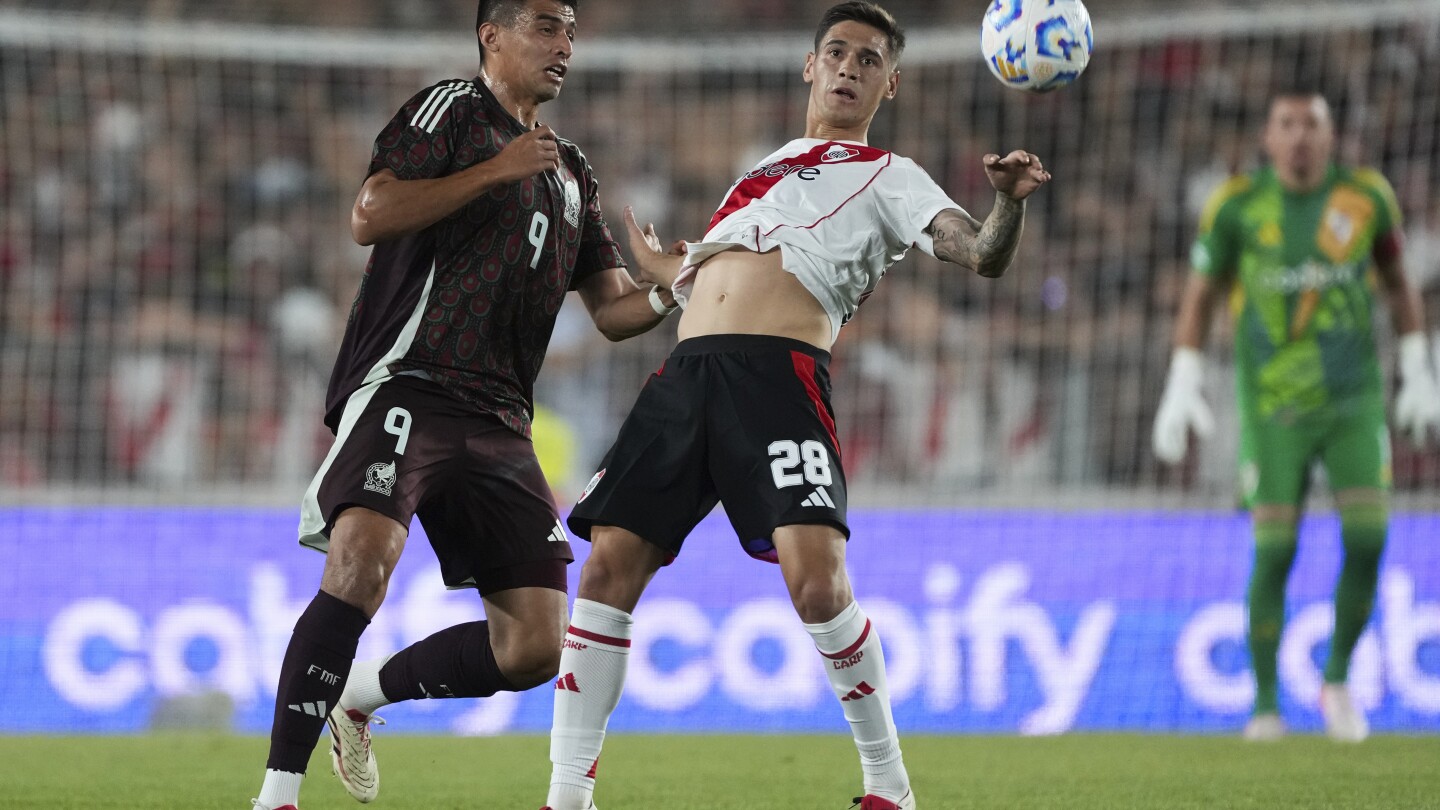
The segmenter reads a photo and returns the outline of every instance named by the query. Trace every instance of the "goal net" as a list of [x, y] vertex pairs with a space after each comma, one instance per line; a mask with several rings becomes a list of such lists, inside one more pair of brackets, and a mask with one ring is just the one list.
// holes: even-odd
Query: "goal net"
[[[872, 141], [918, 160], [960, 202], [982, 217], [991, 202], [979, 155], [1022, 147], [1041, 155], [1057, 180], [1031, 203], [1025, 241], [1012, 273], [998, 282], [976, 279], [915, 254], [893, 270], [835, 347], [835, 402], [856, 499], [944, 506], [973, 500], [1050, 506], [1057, 495], [1219, 504], [1233, 496], [1236, 428], [1225, 330], [1213, 347], [1208, 393], [1222, 430], [1178, 470], [1161, 469], [1147, 440], [1165, 371], [1172, 320], [1201, 203], [1225, 176], [1254, 167], [1267, 88], [1298, 78], [1313, 79], [1337, 105], [1342, 160], [1378, 167], [1394, 184], [1406, 216], [1411, 274], [1440, 318], [1440, 147], [1437, 142], [1437, 10], [1414, 2], [1097, 21], [1098, 54], [1084, 79], [1064, 92], [1035, 97], [1004, 90], [978, 61], [972, 30], [917, 33], [904, 61], [900, 94], [874, 122]], [[3, 76], [3, 329], [0, 470], [7, 492], [43, 497], [46, 488], [98, 487], [161, 502], [203, 490], [210, 499], [248, 499], [305, 482], [326, 448], [318, 401], [366, 252], [348, 240], [347, 215], [376, 131], [403, 100], [438, 77], [473, 75], [473, 47], [464, 36], [415, 35], [400, 42], [349, 32], [168, 25], [120, 26], [88, 18], [5, 12], [0, 41]], [[595, 165], [607, 207], [632, 204], [667, 237], [697, 237], [734, 175], [799, 131], [807, 88], [797, 76], [806, 32], [722, 41], [582, 40], [565, 94], [543, 112]], [[596, 339], [578, 305], [564, 314], [539, 389], [541, 441], [561, 492], [572, 495], [597, 460], [644, 377], [672, 341], [672, 329], [612, 347]], [[1403, 494], [1440, 490], [1440, 455], [1395, 442], [1396, 489]], [[1380, 329], [1388, 367], [1390, 334]]]

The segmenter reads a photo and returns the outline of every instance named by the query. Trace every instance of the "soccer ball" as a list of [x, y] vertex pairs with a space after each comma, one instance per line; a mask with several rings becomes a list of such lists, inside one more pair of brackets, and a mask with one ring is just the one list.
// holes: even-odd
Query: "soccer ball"
[[982, 53], [991, 72], [1007, 86], [1030, 92], [1046, 92], [1066, 86], [1075, 80], [1088, 64], [1093, 44], [1091, 25], [1087, 10], [1079, 0], [993, 0], [982, 22], [981, 41]]

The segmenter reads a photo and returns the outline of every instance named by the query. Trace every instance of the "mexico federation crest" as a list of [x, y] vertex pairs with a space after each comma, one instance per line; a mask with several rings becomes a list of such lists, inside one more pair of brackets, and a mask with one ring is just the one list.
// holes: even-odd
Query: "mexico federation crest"
[[605, 474], [607, 469], [602, 468], [593, 476], [585, 487], [578, 499], [577, 503], [583, 502], [593, 491]]
[[565, 182], [564, 190], [565, 198], [565, 206], [564, 215], [567, 222], [571, 227], [579, 228], [581, 205], [580, 194], [577, 182], [572, 177]]
[[397, 475], [395, 462], [373, 464], [367, 469], [364, 489], [388, 496], [392, 494], [392, 491]]

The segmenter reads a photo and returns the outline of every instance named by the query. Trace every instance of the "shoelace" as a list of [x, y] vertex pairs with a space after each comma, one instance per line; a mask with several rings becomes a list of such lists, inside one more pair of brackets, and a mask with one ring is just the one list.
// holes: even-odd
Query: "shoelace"
[[362, 749], [368, 753], [371, 744], [369, 726], [372, 723], [382, 726], [386, 724], [385, 720], [379, 716], [373, 715], [368, 716], [366, 720], [362, 721], [357, 721], [350, 719], [347, 713], [346, 721], [352, 723], [355, 727], [361, 739]]

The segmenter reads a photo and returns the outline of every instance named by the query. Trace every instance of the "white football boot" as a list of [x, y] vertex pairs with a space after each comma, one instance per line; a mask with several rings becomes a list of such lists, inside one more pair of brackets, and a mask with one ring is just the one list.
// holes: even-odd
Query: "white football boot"
[[1356, 743], [1364, 741], [1368, 737], [1369, 729], [1368, 722], [1363, 712], [1356, 707], [1346, 685], [1342, 684], [1323, 684], [1320, 693], [1320, 705], [1325, 724], [1327, 735], [1334, 741]]
[[346, 709], [338, 702], [326, 719], [332, 739], [331, 752], [332, 769], [350, 795], [359, 802], [370, 803], [377, 797], [380, 784], [377, 762], [371, 744], [370, 723], [383, 725], [385, 721], [374, 715], [365, 715], [357, 711]]
[[1277, 713], [1263, 713], [1252, 716], [1243, 729], [1242, 738], [1247, 741], [1256, 742], [1266, 742], [1275, 741], [1283, 738], [1287, 732], [1285, 724]]

